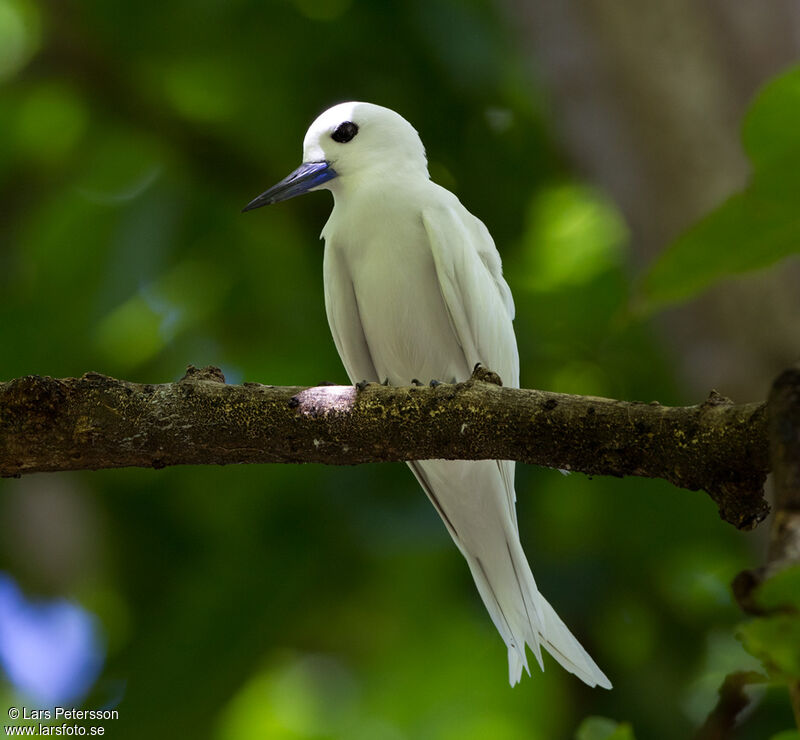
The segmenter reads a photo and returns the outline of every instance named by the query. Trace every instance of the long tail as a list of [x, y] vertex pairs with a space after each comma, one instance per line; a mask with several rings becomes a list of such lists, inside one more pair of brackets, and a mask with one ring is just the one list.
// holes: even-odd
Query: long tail
[[441, 516], [454, 541], [466, 559], [480, 595], [497, 629], [508, 647], [509, 681], [512, 686], [519, 682], [523, 668], [530, 674], [525, 646], [529, 645], [542, 669], [541, 650], [542, 646], [567, 670], [591, 686], [612, 687], [607, 678], [539, 592], [519, 540], [514, 511], [514, 493], [506, 483], [513, 478], [513, 469], [500, 471], [510, 464], [491, 461], [468, 462], [436, 460], [408, 463]]

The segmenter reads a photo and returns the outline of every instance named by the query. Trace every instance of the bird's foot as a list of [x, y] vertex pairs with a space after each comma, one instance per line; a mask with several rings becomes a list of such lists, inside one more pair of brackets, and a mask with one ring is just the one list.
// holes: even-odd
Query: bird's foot
[[388, 377], [384, 379], [384, 381], [380, 384], [387, 387], [389, 385], [389, 381]]
[[355, 386], [356, 387], [358, 391], [363, 391], [368, 385], [375, 384], [375, 381], [363, 380], [361, 381], [356, 383]]
[[434, 379], [433, 379], [429, 382], [430, 387], [434, 388], [440, 385], [442, 385], [442, 382], [438, 380]]
[[490, 370], [479, 362], [474, 366], [470, 380], [473, 381], [477, 380], [494, 384], [502, 387], [502, 380], [498, 374]]

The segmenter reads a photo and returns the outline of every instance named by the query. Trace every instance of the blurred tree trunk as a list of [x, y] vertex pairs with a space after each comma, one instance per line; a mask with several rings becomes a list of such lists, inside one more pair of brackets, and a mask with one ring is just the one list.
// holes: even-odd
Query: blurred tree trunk
[[[686, 227], [745, 183], [749, 167], [739, 144], [740, 119], [752, 94], [766, 79], [800, 57], [800, 3], [795, 0], [777, 0], [767, 5], [710, 0], [661, 3], [629, 0], [607, 3], [596, 0], [499, 0], [520, 37], [530, 67], [549, 93], [555, 130], [577, 168], [614, 198], [631, 228], [635, 264], [641, 270]], [[762, 273], [729, 280], [688, 305], [667, 311], [659, 320], [689, 392], [712, 386], [739, 400], [763, 397], [771, 379], [800, 354], [800, 264], [792, 259]]]

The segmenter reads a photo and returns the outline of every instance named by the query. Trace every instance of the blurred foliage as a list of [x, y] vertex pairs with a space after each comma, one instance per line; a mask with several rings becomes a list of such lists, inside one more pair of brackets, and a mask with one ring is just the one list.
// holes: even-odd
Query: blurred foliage
[[[319, 233], [330, 210], [330, 196], [316, 195], [243, 216], [239, 208], [298, 164], [305, 128], [319, 111], [340, 100], [363, 99], [393, 107], [414, 123], [426, 144], [433, 175], [485, 221], [499, 246], [516, 303], [523, 386], [666, 403], [685, 401], [657, 333], [648, 322], [625, 321], [633, 274], [624, 224], [613, 204], [570, 172], [549, 129], [544, 95], [527, 78], [506, 24], [490, 0], [416, 0], [400, 3], [359, 0], [177, 0], [171, 4], [101, 0], [0, 0], [0, 378], [34, 373], [67, 376], [95, 370], [143, 383], [176, 380], [187, 364], [220, 366], [230, 382], [305, 384], [346, 379], [329, 335], [323, 303]], [[0, 569], [12, 574], [27, 595], [74, 598], [99, 619], [108, 658], [86, 706], [118, 706], [121, 719], [105, 726], [112, 737], [441, 739], [599, 736], [685, 738], [713, 707], [724, 674], [755, 662], [732, 636], [741, 614], [731, 600], [729, 581], [753, 560], [752, 539], [721, 523], [710, 500], [657, 481], [594, 479], [523, 466], [517, 480], [521, 536], [541, 589], [614, 682], [615, 691], [590, 690], [552, 662], [512, 691], [506, 683], [506, 650], [483, 609], [462, 559], [404, 465], [339, 468], [297, 466], [112, 471], [0, 481]], [[743, 740], [764, 738], [792, 725], [785, 694], [769, 689], [741, 731]], [[770, 189], [783, 152], [758, 144], [773, 114], [760, 124], [756, 107], [748, 127], [748, 146]], [[759, 105], [787, 106], [780, 81]], [[596, 719], [580, 726], [586, 715], [623, 718], [623, 726]], [[17, 701], [10, 683], [0, 683], [0, 698]], [[791, 136], [776, 129], [772, 148]]]
[[755, 619], [740, 626], [738, 632], [740, 638], [748, 651], [761, 660], [771, 676], [788, 681], [800, 680], [800, 621], [795, 616], [786, 613]]
[[779, 570], [758, 586], [755, 599], [759, 607], [767, 611], [788, 610], [800, 611], [800, 565], [790, 565]]
[[602, 717], [589, 717], [581, 723], [575, 736], [575, 740], [634, 740], [633, 730], [628, 723], [621, 723]]
[[[800, 565], [789, 565], [780, 569], [757, 587], [754, 596], [754, 601], [757, 607], [764, 610], [764, 615], [743, 623], [736, 630], [737, 636], [747, 651], [758, 659], [766, 676], [754, 679], [758, 681], [769, 681], [774, 687], [796, 693], [800, 680], [800, 592]], [[780, 740], [790, 740], [798, 735], [787, 730], [774, 737]]]
[[689, 298], [723, 277], [765, 267], [780, 259], [800, 252], [800, 216], [798, 210], [800, 195], [800, 107], [800, 67], [796, 67], [770, 82], [758, 95], [745, 118], [743, 126], [743, 145], [752, 162], [751, 182], [745, 190], [736, 194], [692, 228], [662, 253], [645, 278], [643, 285], [643, 305], [649, 309]]

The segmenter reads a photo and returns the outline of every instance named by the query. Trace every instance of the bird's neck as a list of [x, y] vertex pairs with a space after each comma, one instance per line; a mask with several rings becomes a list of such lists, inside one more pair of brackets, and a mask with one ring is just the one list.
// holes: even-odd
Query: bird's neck
[[405, 162], [390, 166], [377, 166], [337, 178], [331, 181], [330, 187], [337, 205], [365, 198], [372, 198], [392, 194], [396, 195], [405, 192], [414, 192], [427, 186], [431, 181], [425, 164]]

